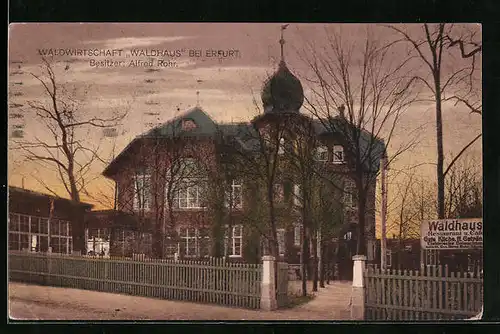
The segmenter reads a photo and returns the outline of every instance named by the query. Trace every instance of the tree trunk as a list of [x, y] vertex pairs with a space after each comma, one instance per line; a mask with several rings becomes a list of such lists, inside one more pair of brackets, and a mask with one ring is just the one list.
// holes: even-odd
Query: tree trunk
[[320, 252], [319, 255], [319, 262], [318, 266], [319, 270], [319, 285], [321, 288], [325, 288], [325, 256], [324, 243], [319, 240], [320, 247], [319, 248]]
[[444, 201], [445, 185], [445, 178], [443, 170], [444, 164], [443, 140], [442, 119], [442, 108], [440, 86], [440, 82], [439, 73], [436, 73], [435, 76], [436, 98], [436, 118], [437, 152], [437, 175], [438, 197], [438, 219], [445, 219], [445, 205]]
[[307, 296], [307, 268], [308, 262], [307, 260], [309, 256], [308, 248], [308, 230], [304, 223], [303, 230], [302, 240], [301, 251], [301, 268], [302, 290], [302, 296]]
[[331, 275], [333, 274], [333, 267], [332, 269], [333, 263], [333, 254], [332, 243], [329, 241], [325, 247], [324, 254], [325, 272], [325, 276], [326, 284], [330, 285], [330, 280], [334, 278]]
[[358, 204], [358, 232], [356, 248], [356, 255], [366, 255], [366, 247], [365, 232], [366, 218], [365, 214], [366, 210], [366, 197], [363, 190], [361, 191], [358, 190], [358, 199], [359, 197]]
[[313, 284], [312, 291], [317, 293], [318, 289], [318, 263], [317, 244], [317, 240], [316, 235], [314, 232], [311, 239], [312, 243], [312, 257], [313, 261], [311, 271], [312, 269], [312, 276]]

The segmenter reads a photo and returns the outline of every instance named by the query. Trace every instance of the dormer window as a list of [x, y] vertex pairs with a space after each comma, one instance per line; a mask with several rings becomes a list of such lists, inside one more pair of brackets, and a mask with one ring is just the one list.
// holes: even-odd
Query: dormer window
[[189, 131], [196, 128], [197, 127], [195, 122], [191, 119], [183, 119], [182, 122], [182, 130], [187, 131]]
[[334, 145], [333, 150], [333, 163], [338, 163], [336, 164], [343, 163], [344, 161], [344, 151], [343, 146], [339, 145]]
[[329, 161], [328, 160], [328, 147], [326, 146], [319, 146], [318, 148], [317, 146], [315, 153], [315, 157], [316, 161], [323, 162]]

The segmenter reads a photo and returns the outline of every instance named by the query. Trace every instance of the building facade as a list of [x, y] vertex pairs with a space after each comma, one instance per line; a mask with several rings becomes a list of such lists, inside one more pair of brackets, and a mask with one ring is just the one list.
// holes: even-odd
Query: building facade
[[11, 186], [9, 186], [9, 217], [8, 238], [9, 250], [23, 250], [37, 252], [48, 252], [70, 254], [74, 251], [80, 252], [85, 250], [84, 237], [84, 226], [83, 221], [85, 213], [90, 211], [92, 205], [84, 203], [74, 203], [70, 200]]
[[[375, 144], [370, 147], [370, 164], [363, 164], [361, 172], [356, 173], [352, 150], [343, 132], [335, 130], [335, 126], [344, 127], [347, 121], [341, 116], [334, 119], [314, 119], [300, 111], [304, 99], [302, 85], [282, 60], [277, 71], [264, 84], [262, 92], [263, 113], [247, 123], [216, 123], [201, 107], [196, 107], [173, 119], [135, 138], [106, 168], [102, 174], [116, 182], [116, 211], [135, 217], [135, 227], [122, 232], [121, 242], [125, 242], [125, 234], [129, 233], [128, 254], [138, 252], [132, 245], [152, 243], [147, 250], [152, 256], [194, 258], [224, 255], [232, 259], [256, 262], [274, 245], [281, 259], [290, 263], [299, 263], [301, 254], [300, 246], [304, 237], [310, 240], [308, 254], [321, 245], [330, 245], [320, 253], [347, 259], [345, 263], [350, 272], [352, 268], [351, 256], [355, 254], [359, 212], [364, 214], [367, 256], [370, 260], [375, 258], [375, 178], [385, 146], [382, 141], [361, 130], [361, 139]], [[365, 210], [358, 211], [358, 186], [355, 175], [363, 175]], [[316, 226], [313, 234], [304, 229], [303, 218], [309, 219], [307, 226]]]

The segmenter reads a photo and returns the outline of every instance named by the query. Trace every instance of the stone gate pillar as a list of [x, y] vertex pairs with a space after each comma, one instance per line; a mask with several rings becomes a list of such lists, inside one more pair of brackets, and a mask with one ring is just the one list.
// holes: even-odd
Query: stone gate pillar
[[275, 280], [276, 275], [275, 266], [275, 258], [272, 256], [262, 256], [263, 264], [262, 273], [261, 292], [261, 296], [260, 305], [261, 309], [269, 311], [277, 309], [276, 291]]
[[353, 261], [353, 281], [352, 285], [351, 306], [351, 320], [364, 320], [364, 304], [365, 300], [364, 291], [365, 287], [364, 276], [363, 276], [365, 269], [366, 256], [362, 255], [356, 255], [352, 257]]

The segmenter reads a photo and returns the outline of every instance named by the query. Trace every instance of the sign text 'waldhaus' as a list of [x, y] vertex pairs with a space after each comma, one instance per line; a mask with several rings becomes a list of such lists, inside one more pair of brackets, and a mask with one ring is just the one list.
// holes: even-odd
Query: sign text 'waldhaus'
[[483, 246], [483, 226], [482, 218], [475, 218], [473, 219], [453, 219], [435, 220], [423, 221], [421, 225], [421, 245], [423, 249], [441, 250], [448, 249], [481, 249]]

